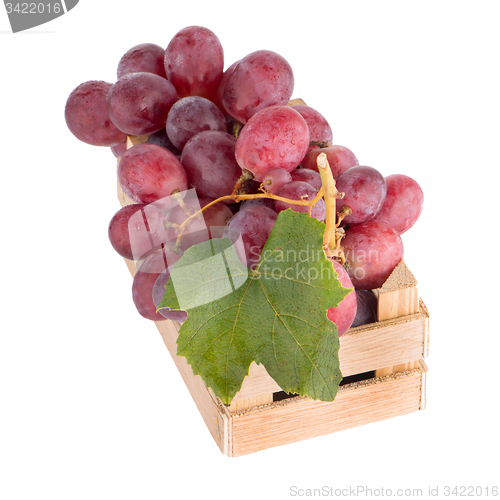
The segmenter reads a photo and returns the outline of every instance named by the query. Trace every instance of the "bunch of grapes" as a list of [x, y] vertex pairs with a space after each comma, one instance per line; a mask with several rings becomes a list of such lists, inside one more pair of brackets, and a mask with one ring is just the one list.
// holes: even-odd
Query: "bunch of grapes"
[[[140, 265], [134, 279], [132, 289], [134, 303], [141, 314], [151, 320], [171, 319], [182, 322], [188, 315], [182, 311], [157, 310], [172, 266], [190, 246], [213, 238], [228, 237], [236, 244], [242, 261], [251, 269], [256, 268], [261, 253], [280, 211], [287, 209], [308, 213], [322, 222], [326, 216], [325, 199], [320, 198], [312, 208], [296, 202], [314, 200], [323, 186], [316, 158], [325, 152], [337, 189], [345, 196], [327, 203], [336, 203], [339, 230], [345, 235], [341, 241], [345, 258], [331, 260], [342, 286], [353, 289], [338, 306], [328, 309], [328, 318], [336, 322], [340, 336], [351, 327], [376, 321], [376, 299], [371, 291], [381, 286], [404, 255], [401, 235], [416, 223], [423, 206], [423, 191], [411, 177], [399, 174], [384, 177], [376, 168], [360, 165], [354, 153], [345, 147], [333, 144], [334, 138], [330, 125], [321, 113], [307, 105], [290, 103], [294, 86], [294, 76], [290, 64], [281, 56], [269, 50], [260, 50], [247, 55], [224, 70], [223, 48], [217, 36], [207, 28], [192, 25], [179, 31], [165, 49], [150, 43], [137, 45], [126, 52], [119, 62], [116, 82], [88, 81], [73, 89], [66, 103], [65, 116], [70, 131], [79, 139], [89, 144], [109, 147], [118, 159], [118, 178], [123, 191], [135, 204], [123, 207], [113, 217], [109, 225], [109, 238], [114, 249], [124, 258], [136, 260]], [[127, 136], [143, 136], [143, 143], [127, 148]]]

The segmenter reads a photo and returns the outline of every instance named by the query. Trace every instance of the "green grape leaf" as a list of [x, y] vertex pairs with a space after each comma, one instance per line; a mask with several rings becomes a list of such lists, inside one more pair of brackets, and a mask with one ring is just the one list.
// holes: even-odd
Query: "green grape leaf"
[[330, 402], [335, 398], [341, 378], [338, 356], [339, 343], [336, 325], [327, 318], [327, 308], [336, 306], [352, 290], [343, 288], [331, 263], [325, 256], [322, 248], [324, 224], [305, 214], [286, 209], [281, 212], [265, 245], [255, 270], [247, 269], [239, 260], [237, 247], [228, 239], [214, 239], [190, 247], [173, 267], [170, 278], [165, 287], [165, 294], [158, 308], [182, 309], [188, 311], [188, 318], [180, 328], [177, 353], [185, 357], [194, 370], [224, 403], [228, 404], [239, 390], [252, 362], [261, 363], [284, 391]]

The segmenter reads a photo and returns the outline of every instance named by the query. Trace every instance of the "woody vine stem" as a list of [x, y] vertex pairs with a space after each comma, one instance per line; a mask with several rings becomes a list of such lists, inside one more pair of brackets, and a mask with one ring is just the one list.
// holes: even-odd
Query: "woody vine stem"
[[[178, 249], [186, 227], [193, 218], [200, 218], [203, 211], [220, 202], [231, 200], [238, 202], [250, 199], [268, 199], [279, 200], [291, 204], [308, 207], [310, 216], [315, 204], [323, 197], [325, 202], [326, 211], [325, 228], [323, 240], [323, 247], [326, 256], [330, 259], [337, 258], [342, 264], [346, 263], [343, 250], [340, 244], [341, 240], [344, 235], [344, 230], [339, 227], [344, 217], [350, 213], [349, 207], [344, 207], [338, 215], [337, 221], [336, 199], [341, 199], [345, 195], [338, 191], [325, 153], [319, 153], [317, 163], [323, 185], [313, 200], [293, 200], [265, 192], [254, 194], [239, 194], [239, 186], [247, 179], [245, 175], [238, 182], [232, 194], [221, 197], [209, 203], [199, 210], [191, 212], [185, 205], [179, 192], [172, 195], [183, 209], [188, 216], [182, 224], [169, 224], [170, 227], [174, 227], [178, 234], [174, 251]], [[260, 190], [265, 191], [262, 186]]]

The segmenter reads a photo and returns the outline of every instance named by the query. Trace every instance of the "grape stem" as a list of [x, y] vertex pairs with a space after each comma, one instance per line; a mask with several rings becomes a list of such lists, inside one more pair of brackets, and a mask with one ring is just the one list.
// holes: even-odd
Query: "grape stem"
[[282, 201], [286, 203], [309, 207], [309, 213], [310, 213], [314, 205], [322, 196], [316, 196], [312, 201], [304, 200], [294, 200], [272, 194], [273, 193], [245, 194], [238, 194], [235, 190], [232, 194], [224, 196], [212, 201], [197, 211], [189, 215], [183, 223], [175, 226], [175, 230], [179, 233], [176, 242], [174, 249], [174, 253], [178, 249], [187, 224], [193, 219], [200, 216], [203, 211], [216, 204], [227, 200], [231, 200], [238, 202], [250, 199], [261, 199], [265, 198]]
[[336, 199], [342, 199], [345, 194], [338, 191], [325, 153], [318, 154], [317, 163], [319, 172], [321, 176], [322, 186], [315, 197], [311, 200], [294, 200], [279, 196], [272, 193], [244, 194], [238, 194], [239, 189], [250, 177], [249, 172], [244, 171], [242, 176], [237, 183], [232, 194], [224, 196], [212, 201], [197, 211], [189, 213], [186, 206], [185, 212], [188, 216], [184, 222], [178, 225], [173, 225], [178, 234], [175, 246], [173, 250], [174, 252], [178, 251], [187, 224], [196, 217], [201, 217], [202, 212], [215, 204], [228, 200], [232, 200], [236, 202], [252, 199], [261, 199], [265, 198], [282, 201], [286, 203], [308, 207], [310, 217], [315, 204], [323, 197], [325, 198], [326, 214], [325, 228], [323, 240], [323, 246], [325, 253], [328, 258], [338, 258], [343, 265], [345, 262], [345, 257], [340, 242], [344, 234], [344, 230], [338, 227], [345, 214], [340, 215], [338, 225], [336, 222]]
[[341, 240], [344, 235], [343, 229], [338, 226], [345, 215], [341, 216], [339, 223], [336, 222], [336, 199], [341, 199], [345, 195], [337, 190], [336, 186], [327, 157], [325, 153], [320, 153], [317, 158], [317, 164], [322, 183], [322, 190], [325, 202], [326, 213], [325, 228], [323, 239], [323, 248], [327, 257], [331, 259], [335, 258], [339, 259], [342, 265], [345, 263], [345, 256], [342, 248], [340, 244]]

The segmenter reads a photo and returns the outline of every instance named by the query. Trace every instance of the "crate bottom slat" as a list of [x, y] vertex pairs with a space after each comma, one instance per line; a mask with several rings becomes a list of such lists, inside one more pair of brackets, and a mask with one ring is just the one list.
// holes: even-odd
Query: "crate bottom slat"
[[359, 383], [350, 384], [340, 387], [335, 401], [331, 402], [314, 401], [307, 397], [293, 397], [271, 405], [234, 413], [231, 423], [232, 443], [231, 456], [238, 456], [335, 432], [407, 414], [423, 409], [425, 389], [425, 372], [419, 368], [410, 371], [400, 372], [384, 377], [378, 377]]
[[214, 440], [224, 455], [231, 456], [238, 456], [255, 452], [268, 448], [311, 438], [417, 411], [425, 407], [425, 372], [422, 367], [381, 377], [374, 377], [341, 386], [334, 402], [315, 401], [307, 397], [292, 396], [243, 410], [232, 410], [221, 402], [205, 384], [199, 376], [194, 376], [191, 367], [184, 358], [176, 355], [176, 340], [178, 333], [175, 325], [170, 321], [162, 321], [156, 323], [164, 341]]

